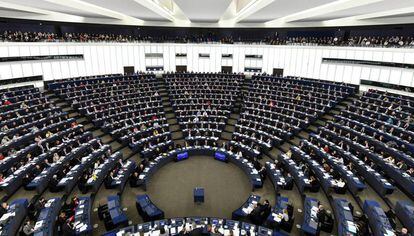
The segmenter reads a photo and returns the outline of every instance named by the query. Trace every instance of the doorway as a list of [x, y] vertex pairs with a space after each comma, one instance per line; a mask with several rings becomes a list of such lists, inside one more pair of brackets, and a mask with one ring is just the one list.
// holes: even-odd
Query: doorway
[[187, 72], [187, 66], [185, 65], [177, 65], [176, 68], [176, 72]]
[[221, 68], [221, 72], [224, 73], [232, 73], [232, 66], [222, 66]]
[[280, 68], [273, 68], [273, 76], [278, 76], [283, 77], [283, 72], [284, 70]]
[[134, 74], [135, 73], [134, 66], [124, 66], [124, 74], [131, 75], [129, 74]]

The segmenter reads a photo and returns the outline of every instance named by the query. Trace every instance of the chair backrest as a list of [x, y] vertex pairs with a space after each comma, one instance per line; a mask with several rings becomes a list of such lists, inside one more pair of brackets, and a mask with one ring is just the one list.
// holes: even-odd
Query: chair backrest
[[289, 218], [292, 218], [293, 217], [294, 207], [289, 203], [287, 206], [287, 210]]

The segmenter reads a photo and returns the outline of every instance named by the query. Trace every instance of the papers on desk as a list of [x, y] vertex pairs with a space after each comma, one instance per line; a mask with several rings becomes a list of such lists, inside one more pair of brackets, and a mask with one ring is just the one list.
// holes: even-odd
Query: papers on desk
[[40, 229], [40, 231], [43, 225], [43, 221], [44, 222], [42, 219], [41, 221], [37, 221], [34, 227], [35, 232], [36, 231]]
[[317, 218], [318, 207], [312, 206], [310, 214], [311, 218]]
[[77, 224], [75, 227], [75, 228], [78, 232], [82, 232], [87, 230], [88, 226], [88, 225], [85, 224], [81, 222], [82, 223]]
[[125, 231], [124, 230], [120, 230], [120, 231], [116, 233], [116, 236], [121, 236], [125, 235]]
[[395, 236], [395, 233], [393, 231], [387, 230], [386, 229], [385, 236]]
[[242, 211], [247, 215], [251, 213], [253, 209], [253, 208], [249, 206], [250, 207], [244, 208], [242, 208]]
[[144, 233], [144, 236], [156, 236], [160, 235], [160, 231], [158, 230], [154, 230], [156, 231], [148, 232]]
[[1, 222], [3, 222], [7, 220], [9, 219], [7, 218], [13, 217], [15, 214], [15, 212], [11, 212], [13, 213], [5, 213], [0, 219]]
[[347, 227], [348, 231], [355, 234], [357, 233], [357, 229], [354, 223], [355, 222], [347, 221]]
[[281, 222], [283, 216], [280, 214], [272, 213], [273, 220], [278, 223]]

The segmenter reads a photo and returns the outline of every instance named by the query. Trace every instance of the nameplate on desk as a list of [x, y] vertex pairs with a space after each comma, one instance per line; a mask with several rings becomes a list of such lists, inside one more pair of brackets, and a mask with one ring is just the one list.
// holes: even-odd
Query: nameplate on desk
[[188, 159], [189, 155], [188, 157], [188, 152], [185, 152], [177, 154], [177, 161], [182, 161], [180, 160]]
[[218, 152], [216, 152], [214, 158], [221, 161], [227, 161], [227, 157], [224, 153]]

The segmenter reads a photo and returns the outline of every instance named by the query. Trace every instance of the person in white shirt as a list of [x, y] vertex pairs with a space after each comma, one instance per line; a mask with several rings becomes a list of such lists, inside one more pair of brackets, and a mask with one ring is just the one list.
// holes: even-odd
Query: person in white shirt
[[282, 213], [282, 217], [283, 221], [288, 222], [289, 221], [289, 217], [287, 209], [283, 209]]

